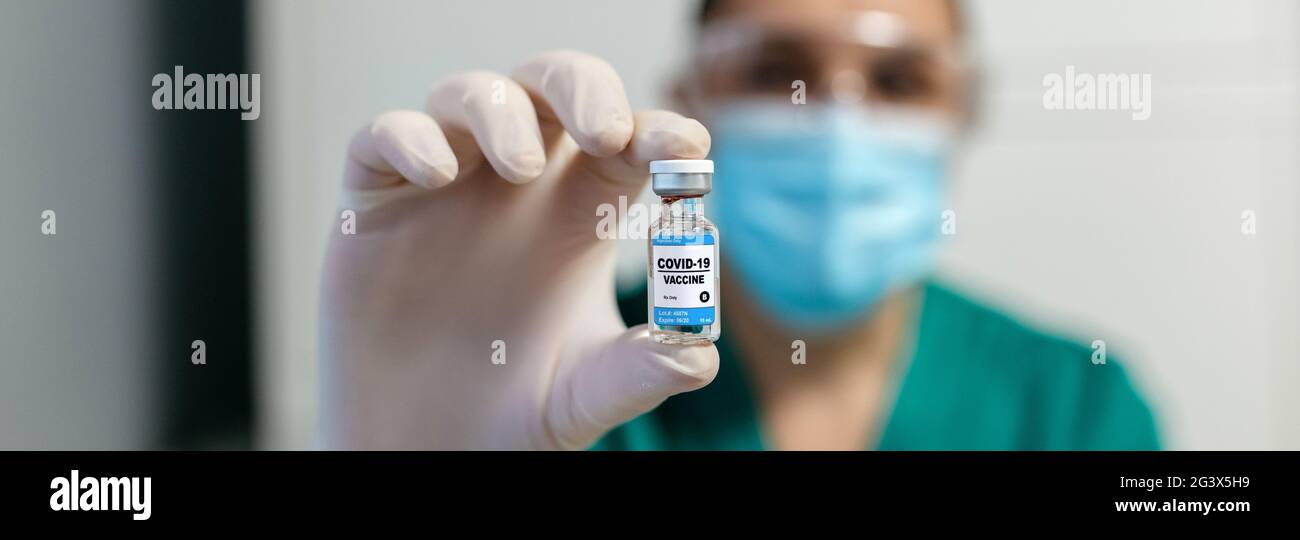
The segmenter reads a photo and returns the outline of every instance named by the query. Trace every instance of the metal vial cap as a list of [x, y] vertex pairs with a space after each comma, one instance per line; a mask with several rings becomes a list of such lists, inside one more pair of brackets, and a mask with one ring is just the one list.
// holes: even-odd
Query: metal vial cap
[[711, 191], [712, 177], [714, 170], [714, 163], [710, 160], [652, 160], [649, 165], [652, 176], [652, 189], [658, 196], [695, 196], [707, 194]]

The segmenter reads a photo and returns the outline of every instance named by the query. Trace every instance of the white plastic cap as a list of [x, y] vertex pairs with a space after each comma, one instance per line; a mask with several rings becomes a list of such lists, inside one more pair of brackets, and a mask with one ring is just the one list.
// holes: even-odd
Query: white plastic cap
[[714, 163], [710, 160], [657, 160], [651, 161], [649, 165], [651, 174], [659, 174], [663, 173], [674, 174], [682, 174], [699, 173], [714, 174]]

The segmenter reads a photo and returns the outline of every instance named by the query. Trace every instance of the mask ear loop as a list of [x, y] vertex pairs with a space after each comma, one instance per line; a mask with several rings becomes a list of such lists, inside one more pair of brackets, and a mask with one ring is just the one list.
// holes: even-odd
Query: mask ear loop
[[975, 56], [964, 47], [959, 45], [945, 48], [939, 51], [940, 61], [955, 73], [958, 86], [956, 100], [959, 114], [949, 122], [955, 139], [964, 138], [978, 122], [985, 96], [983, 90], [984, 83], [983, 72]]
[[960, 124], [960, 133], [964, 134], [970, 131], [980, 120], [986, 96], [985, 87], [984, 71], [975, 56], [963, 49], [954, 60], [957, 64], [961, 83], [962, 116]]

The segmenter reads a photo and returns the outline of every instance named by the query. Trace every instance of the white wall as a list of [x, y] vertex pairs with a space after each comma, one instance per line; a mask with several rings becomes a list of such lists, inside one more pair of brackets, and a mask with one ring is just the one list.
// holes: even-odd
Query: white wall
[[[945, 272], [1048, 324], [1069, 328], [1081, 339], [1105, 339], [1155, 398], [1173, 446], [1183, 448], [1300, 448], [1293, 384], [1300, 378], [1298, 251], [1300, 81], [1300, 6], [1287, 0], [1218, 1], [1006, 0], [973, 6], [986, 68], [985, 120], [962, 164], [955, 199], [959, 228], [945, 260]], [[256, 128], [259, 194], [260, 441], [269, 448], [309, 445], [315, 426], [316, 289], [326, 230], [331, 224], [346, 143], [352, 132], [377, 113], [392, 108], [420, 108], [430, 83], [456, 69], [487, 68], [505, 72], [532, 52], [553, 47], [579, 48], [606, 58], [622, 73], [634, 108], [660, 106], [663, 84], [687, 48], [693, 0], [642, 2], [461, 0], [354, 2], [256, 2], [257, 71], [263, 74], [263, 115]], [[1154, 75], [1153, 118], [1137, 123], [1121, 112], [1047, 112], [1041, 105], [1043, 75], [1070, 66], [1089, 72], [1142, 72]], [[1249, 238], [1239, 233], [1242, 210], [1257, 212], [1260, 232]]]
[[[0, 11], [0, 263], [0, 450], [138, 449], [155, 443], [158, 368], [153, 361], [156, 314], [151, 187], [155, 175], [152, 133], [145, 124], [151, 92], [148, 70], [150, 19], [143, 2], [63, 1], [55, 2], [4, 1]], [[55, 211], [57, 235], [41, 235], [42, 210]]]

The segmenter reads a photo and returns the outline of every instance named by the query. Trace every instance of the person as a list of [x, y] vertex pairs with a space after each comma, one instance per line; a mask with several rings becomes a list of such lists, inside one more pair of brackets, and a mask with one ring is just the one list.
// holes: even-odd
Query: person
[[[948, 0], [711, 0], [703, 2], [692, 67], [673, 88], [679, 111], [632, 111], [612, 65], [576, 51], [549, 51], [533, 57], [507, 76], [478, 70], [456, 74], [433, 86], [423, 111], [385, 112], [357, 133], [349, 146], [342, 206], [356, 213], [356, 234], [334, 231], [326, 258], [322, 294], [322, 438], [331, 448], [634, 449], [1155, 449], [1159, 444], [1152, 412], [1113, 357], [1098, 363], [1093, 348], [1042, 332], [929, 277], [941, 232], [948, 163], [971, 116], [971, 80], [960, 7]], [[715, 346], [660, 345], [647, 337], [645, 292], [614, 298], [614, 244], [595, 235], [599, 206], [642, 191], [649, 160], [708, 158], [716, 162], [714, 193], [704, 199], [720, 230], [722, 339]]]

